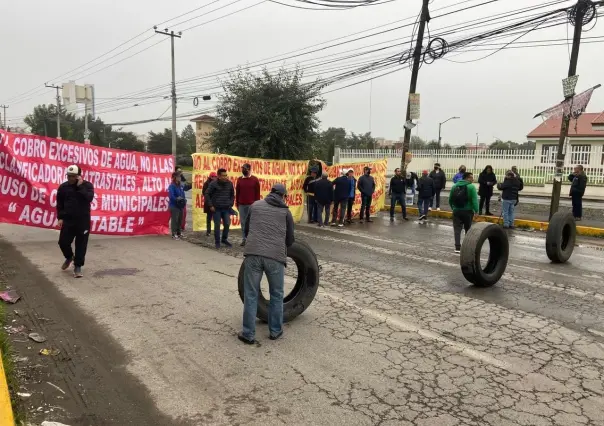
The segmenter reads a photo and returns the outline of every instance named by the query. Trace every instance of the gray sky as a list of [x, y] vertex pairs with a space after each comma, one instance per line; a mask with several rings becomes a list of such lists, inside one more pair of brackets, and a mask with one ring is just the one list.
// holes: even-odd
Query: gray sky
[[[79, 84], [95, 84], [98, 114], [106, 122], [120, 122], [170, 116], [170, 102], [160, 98], [169, 94], [170, 72], [170, 46], [168, 40], [116, 65], [102, 69], [162, 40], [162, 35], [153, 36], [152, 26], [206, 4], [212, 0], [182, 0], [167, 2], [135, 0], [121, 1], [63, 0], [56, 2], [24, 0], [3, 5], [3, 15], [15, 18], [5, 19], [0, 27], [0, 36], [9, 59], [3, 63], [0, 81], [0, 102], [9, 104], [8, 117], [19, 121], [38, 104], [54, 102], [54, 92], [43, 88], [45, 82], [59, 84], [75, 79]], [[443, 126], [443, 142], [458, 144], [474, 141], [478, 132], [480, 142], [491, 143], [495, 137], [523, 142], [526, 134], [541, 122], [530, 117], [562, 99], [561, 79], [567, 75], [569, 55], [567, 45], [552, 47], [507, 49], [481, 61], [460, 64], [442, 59], [421, 68], [418, 85], [421, 101], [420, 136], [426, 139], [437, 138], [439, 122], [453, 115], [462, 117]], [[421, 0], [397, 0], [387, 4], [341, 11], [312, 11], [290, 8], [266, 1], [249, 9], [185, 32], [182, 39], [176, 41], [177, 80], [223, 72], [230, 68], [258, 61], [400, 19], [411, 19], [385, 28], [413, 23], [421, 5]], [[360, 133], [371, 130], [373, 135], [394, 139], [402, 136], [410, 74], [409, 68], [404, 66], [402, 71], [326, 95], [327, 105], [320, 115], [323, 129], [333, 126]], [[432, 20], [429, 27], [433, 36], [440, 28], [545, 2], [534, 0], [502, 0], [498, 2]], [[604, 57], [601, 43], [584, 44], [580, 50], [578, 91], [603, 82]], [[167, 27], [181, 30], [256, 4], [261, 0], [241, 0], [229, 6], [234, 0], [218, 0], [215, 4], [170, 22]], [[312, 59], [345, 51], [397, 38], [407, 42], [413, 28], [409, 26], [395, 31], [303, 56], [285, 63], [307, 65]], [[430, 6], [433, 16], [484, 2], [479, 0], [434, 0]], [[216, 92], [217, 77], [178, 86], [179, 93], [200, 94]], [[520, 40], [567, 40], [567, 27], [562, 26], [534, 32]], [[167, 121], [124, 127], [139, 134], [171, 126]], [[483, 57], [492, 51], [468, 53], [451, 52], [445, 58], [461, 62]], [[604, 88], [594, 92], [588, 111], [604, 111]], [[74, 72], [69, 72], [146, 30], [145, 35]], [[190, 98], [179, 102], [178, 114], [197, 111]], [[604, 37], [604, 22], [598, 22], [594, 29], [584, 33], [584, 37]], [[130, 97], [152, 97], [148, 99], [114, 100], [160, 85], [165, 87]], [[475, 29], [445, 37], [448, 41], [483, 30]], [[222, 7], [227, 7], [180, 25], [169, 26]], [[114, 58], [108, 59], [151, 35], [150, 39]], [[373, 56], [367, 55], [335, 64], [349, 63]], [[325, 89], [330, 90], [355, 82], [350, 80]], [[216, 104], [201, 103], [197, 110]], [[289, 4], [304, 5], [292, 0], [281, 0]], [[136, 108], [133, 104], [153, 102]], [[178, 121], [179, 129], [188, 121]], [[560, 6], [574, 4], [570, 0]], [[25, 26], [23, 18], [32, 23]]]

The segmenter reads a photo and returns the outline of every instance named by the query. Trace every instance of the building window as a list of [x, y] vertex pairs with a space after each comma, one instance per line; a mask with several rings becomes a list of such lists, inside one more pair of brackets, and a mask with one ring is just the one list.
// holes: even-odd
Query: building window
[[558, 149], [558, 145], [542, 145], [541, 162], [542, 164], [546, 164], [555, 163]]
[[590, 163], [590, 159], [591, 145], [571, 145], [571, 163], [574, 164], [588, 165]]

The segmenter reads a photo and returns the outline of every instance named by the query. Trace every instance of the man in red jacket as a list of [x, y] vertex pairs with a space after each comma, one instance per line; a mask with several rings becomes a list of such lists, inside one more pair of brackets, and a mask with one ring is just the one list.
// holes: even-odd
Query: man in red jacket
[[236, 185], [236, 190], [235, 201], [239, 214], [243, 238], [241, 246], [245, 246], [246, 240], [247, 230], [245, 229], [248, 215], [252, 204], [256, 201], [260, 200], [260, 186], [258, 178], [257, 178], [251, 174], [251, 165], [246, 163], [242, 167], [242, 176], [238, 178]]

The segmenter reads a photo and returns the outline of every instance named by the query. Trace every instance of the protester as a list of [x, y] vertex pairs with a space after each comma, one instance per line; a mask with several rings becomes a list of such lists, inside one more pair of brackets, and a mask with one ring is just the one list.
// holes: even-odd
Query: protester
[[391, 179], [389, 189], [389, 196], [391, 197], [390, 210], [390, 221], [394, 221], [394, 213], [397, 200], [400, 205], [402, 210], [402, 216], [404, 220], [408, 220], [407, 215], [405, 198], [406, 192], [406, 179], [402, 176], [400, 168], [396, 168], [394, 176]]
[[411, 190], [411, 195], [412, 195], [410, 204], [408, 201], [406, 204], [414, 205], [414, 200], [416, 193], [417, 184], [419, 179], [416, 173], [412, 172], [407, 172], [406, 175], [406, 187]]
[[348, 179], [350, 187], [349, 198], [348, 196], [346, 215], [347, 218], [346, 221], [348, 224], [352, 224], [352, 212], [355, 199], [356, 185], [357, 184], [356, 179], [354, 176], [354, 170], [351, 168], [346, 171], [346, 175]]
[[247, 243], [244, 250], [244, 304], [242, 332], [238, 333], [238, 339], [247, 344], [255, 344], [255, 330], [258, 299], [263, 272], [267, 276], [270, 297], [268, 318], [269, 336], [270, 340], [278, 340], [283, 334], [284, 269], [287, 261], [287, 248], [294, 243], [294, 223], [292, 215], [285, 202], [286, 190], [284, 185], [278, 183], [272, 186], [271, 192], [265, 199], [257, 201], [253, 204], [246, 218], [246, 236]]
[[462, 165], [461, 165], [457, 174], [454, 175], [453, 179], [453, 183], [457, 183], [459, 181], [463, 179], [463, 174], [466, 173], [466, 166]]
[[364, 217], [366, 221], [370, 223], [374, 221], [370, 218], [370, 210], [372, 199], [372, 197], [376, 187], [374, 178], [371, 175], [371, 168], [367, 166], [364, 169], [364, 174], [359, 179], [357, 184], [357, 188], [361, 193], [361, 202], [360, 219], [360, 223], [363, 223]]
[[435, 188], [433, 179], [429, 177], [429, 173], [427, 169], [422, 172], [422, 177], [418, 181], [417, 191], [418, 193], [418, 201], [419, 219], [420, 223], [427, 222], [427, 217], [429, 209], [430, 204], [430, 200], [434, 197], [435, 193]]
[[[68, 269], [73, 262], [74, 265], [74, 277], [79, 278], [83, 277], [82, 269], [84, 265], [90, 231], [91, 213], [91, 204], [94, 198], [94, 187], [90, 182], [83, 180], [81, 169], [76, 165], [70, 165], [66, 171], [67, 181], [60, 185], [57, 191], [56, 202], [58, 225], [61, 229], [58, 243], [65, 259], [61, 267], [62, 271]], [[75, 239], [75, 254], [71, 247]]]
[[317, 220], [317, 207], [315, 202], [314, 185], [315, 181], [317, 180], [318, 168], [312, 167], [310, 171], [310, 175], [306, 177], [306, 178], [303, 184], [303, 189], [306, 194], [307, 209], [308, 219], [308, 223], [315, 223]]
[[172, 181], [168, 188], [169, 198], [169, 207], [171, 215], [171, 222], [170, 222], [172, 238], [175, 240], [181, 239], [182, 235], [182, 223], [184, 214], [184, 210], [186, 207], [186, 200], [181, 178], [181, 174], [175, 171], [172, 175]]
[[492, 216], [492, 213], [490, 211], [490, 201], [492, 197], [493, 193], [493, 186], [497, 184], [497, 179], [495, 174], [493, 171], [492, 166], [487, 165], [484, 170], [480, 174], [478, 180], [479, 185], [479, 189], [478, 193], [480, 197], [479, 210], [479, 214], [482, 215], [484, 206], [486, 206], [486, 216]]
[[258, 178], [251, 174], [251, 164], [246, 163], [241, 166], [242, 176], [238, 178], [236, 185], [235, 197], [236, 205], [239, 214], [243, 238], [241, 246], [245, 246], [246, 242], [245, 235], [246, 235], [245, 226], [247, 215], [251, 206], [255, 201], [260, 200], [260, 184]]
[[[518, 180], [520, 185], [518, 192], [519, 190], [519, 192], [523, 190], [524, 186], [523, 180], [519, 173], [517, 166], [512, 166], [511, 169], [515, 176]], [[519, 201], [519, 193], [515, 204], [516, 205], [518, 205]]]
[[501, 193], [502, 205], [503, 227], [506, 228], [514, 228], [514, 220], [515, 206], [517, 205], [518, 197], [518, 193], [521, 185], [516, 173], [509, 169], [506, 173], [503, 183], [499, 183], [497, 186]]
[[[179, 174], [180, 175], [181, 187], [182, 185], [184, 192], [189, 191], [192, 187], [192, 185], [188, 183], [181, 167], [177, 166], [175, 170], [175, 172]], [[183, 217], [181, 223], [181, 231], [185, 232], [186, 224], [187, 211], [187, 207], [186, 204], [183, 210]]]
[[208, 179], [204, 183], [202, 188], [202, 192], [204, 196], [204, 204], [203, 208], [206, 215], [206, 228], [207, 230], [206, 235], [209, 236], [211, 235], [211, 226], [213, 221], [213, 217], [214, 213], [211, 211], [209, 203], [207, 201], [206, 195], [209, 184], [217, 179], [217, 172], [210, 172]]
[[319, 227], [323, 227], [329, 225], [330, 210], [334, 195], [333, 184], [328, 178], [328, 173], [324, 171], [321, 178], [315, 182], [314, 191], [315, 189], [315, 200], [317, 204], [318, 214], [318, 223]]
[[453, 225], [454, 231], [455, 253], [460, 253], [461, 245], [461, 231], [463, 227], [466, 234], [471, 227], [474, 215], [478, 213], [479, 209], [477, 191], [473, 184], [474, 178], [473, 174], [469, 172], [465, 172], [462, 176], [462, 180], [458, 181], [451, 189], [449, 196], [449, 204], [453, 211]]
[[574, 167], [574, 173], [570, 174], [568, 178], [572, 182], [569, 196], [571, 197], [572, 203], [573, 215], [576, 221], [581, 221], [582, 217], [582, 199], [585, 192], [588, 179], [584, 171], [584, 167], [582, 165], [578, 165]]
[[[335, 179], [332, 183], [334, 186], [333, 200], [334, 200], [331, 226], [336, 226], [343, 227], [344, 217], [348, 202], [350, 193], [350, 181], [348, 176], [342, 175]], [[339, 213], [339, 221], [338, 218], [338, 211]]]
[[[222, 168], [218, 170], [218, 179], [209, 184], [205, 197], [206, 202], [209, 204], [211, 212], [213, 212], [214, 226], [215, 245], [218, 250], [221, 246], [221, 243], [228, 247], [232, 247], [232, 245], [228, 240], [231, 210], [234, 204], [235, 195], [234, 186], [228, 177], [226, 169]], [[221, 220], [223, 224], [222, 238], [221, 239], [220, 228]]]
[[436, 210], [440, 212], [440, 207], [441, 191], [446, 188], [446, 177], [445, 173], [441, 170], [440, 163], [435, 163], [434, 168], [432, 172], [430, 172], [429, 177], [434, 181], [435, 194], [434, 198], [430, 200], [430, 210], [435, 205]]

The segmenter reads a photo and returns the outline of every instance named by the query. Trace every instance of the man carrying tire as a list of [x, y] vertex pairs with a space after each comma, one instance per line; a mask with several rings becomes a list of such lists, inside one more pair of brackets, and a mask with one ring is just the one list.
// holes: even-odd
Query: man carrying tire
[[273, 186], [269, 195], [253, 204], [247, 217], [246, 234], [247, 242], [244, 251], [244, 298], [243, 327], [237, 338], [245, 344], [255, 344], [255, 328], [260, 284], [263, 274], [266, 274], [269, 285], [270, 300], [269, 305], [268, 326], [271, 340], [278, 340], [283, 334], [284, 269], [287, 261], [287, 248], [294, 243], [294, 223], [292, 215], [285, 201], [286, 189], [283, 184], [278, 183]]
[[479, 208], [478, 198], [476, 189], [473, 183], [474, 178], [472, 172], [464, 172], [461, 179], [452, 187], [449, 196], [449, 204], [453, 211], [453, 221], [455, 248], [455, 253], [460, 253], [461, 247], [461, 230], [464, 228], [466, 235], [472, 226], [473, 217], [478, 214]]

